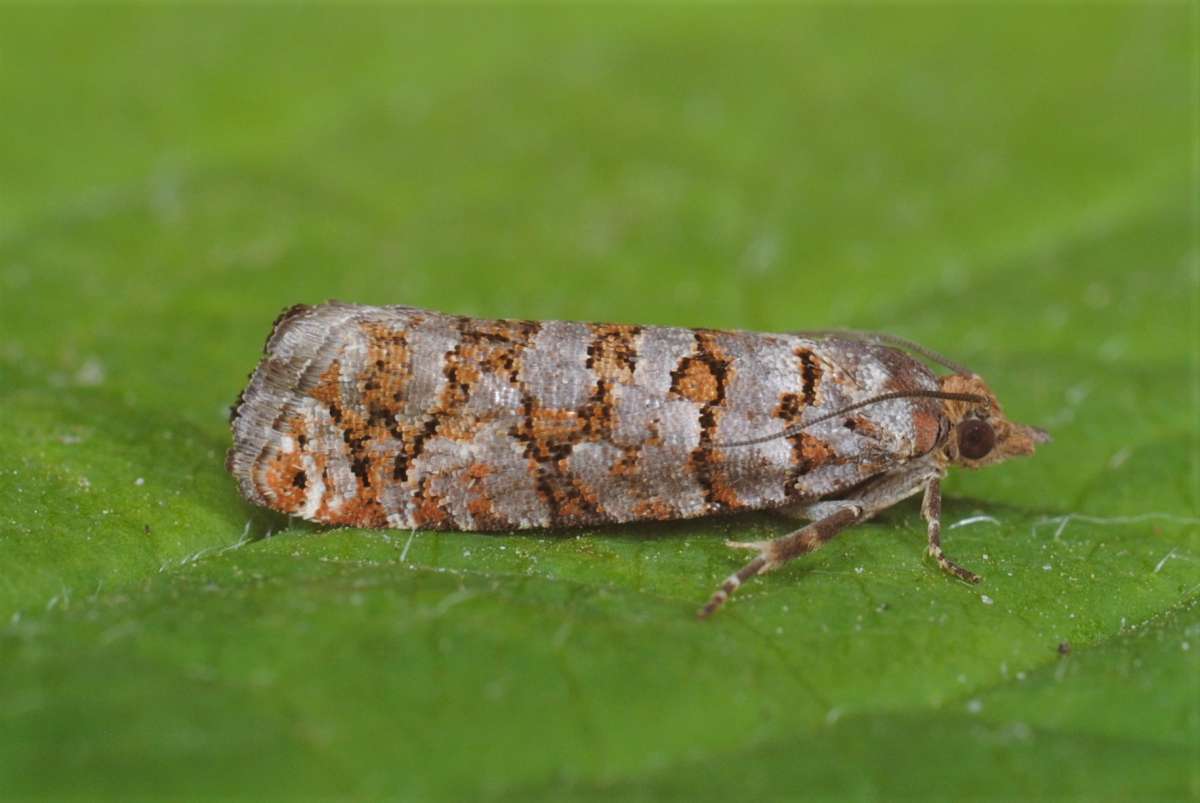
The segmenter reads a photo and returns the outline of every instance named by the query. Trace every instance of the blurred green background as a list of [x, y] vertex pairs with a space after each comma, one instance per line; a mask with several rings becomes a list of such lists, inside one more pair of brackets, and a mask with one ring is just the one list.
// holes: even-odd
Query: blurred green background
[[[3, 6], [0, 10], [0, 617], [0, 799], [154, 800], [975, 799], [1180, 800], [1200, 797], [1200, 585], [1196, 197], [1196, 15], [1181, 4], [1117, 5], [652, 6]], [[693, 610], [740, 560], [721, 541], [782, 535], [790, 525], [770, 516], [506, 536], [320, 530], [250, 508], [222, 469], [227, 413], [281, 308], [328, 299], [417, 305], [479, 316], [583, 319], [774, 330], [842, 326], [886, 329], [945, 351], [986, 376], [1014, 418], [1050, 428], [1056, 439], [1035, 458], [946, 482], [948, 552], [986, 577], [979, 588], [952, 582], [922, 557], [923, 525], [911, 502], [747, 588], [714, 622], [696, 623]]]

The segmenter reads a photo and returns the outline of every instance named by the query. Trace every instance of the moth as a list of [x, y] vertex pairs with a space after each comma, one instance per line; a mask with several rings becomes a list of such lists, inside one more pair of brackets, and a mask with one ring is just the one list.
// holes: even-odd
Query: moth
[[[332, 302], [291, 307], [276, 319], [260, 363], [232, 410], [233, 445], [225, 461], [246, 500], [287, 514], [330, 525], [493, 531], [669, 520], [770, 509], [811, 523], [773, 540], [728, 543], [755, 555], [721, 585], [698, 615], [708, 617], [744, 582], [824, 545], [838, 532], [922, 491], [929, 553], [943, 570], [969, 583], [981, 579], [945, 556], [940, 540], [941, 479], [951, 465], [975, 469], [1033, 452], [1049, 435], [1007, 419], [995, 396], [978, 375], [920, 346], [885, 335], [841, 332], [771, 333], [556, 321], [484, 320], [401, 306], [365, 306]], [[950, 371], [937, 376], [919, 357]]]

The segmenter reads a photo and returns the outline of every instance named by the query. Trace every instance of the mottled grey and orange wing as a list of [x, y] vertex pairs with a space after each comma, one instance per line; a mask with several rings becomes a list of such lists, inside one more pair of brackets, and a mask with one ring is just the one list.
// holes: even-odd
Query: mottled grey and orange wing
[[756, 333], [583, 323], [478, 320], [404, 307], [370, 307], [331, 303], [291, 309], [277, 321], [262, 360], [235, 410], [228, 466], [248, 500], [291, 514], [328, 524], [486, 530], [670, 519], [765, 508], [832, 496], [933, 447], [940, 429], [940, 407], [929, 399], [899, 399], [872, 406], [790, 437], [732, 448], [723, 445], [769, 434], [884, 391], [937, 387], [936, 379], [918, 363], [891, 349], [855, 342]]

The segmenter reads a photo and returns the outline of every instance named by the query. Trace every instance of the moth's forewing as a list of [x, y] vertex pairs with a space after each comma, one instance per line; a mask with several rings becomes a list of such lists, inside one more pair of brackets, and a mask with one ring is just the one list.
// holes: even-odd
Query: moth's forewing
[[875, 404], [793, 435], [750, 445], [722, 446], [773, 433], [884, 392], [938, 388], [938, 380], [918, 362], [891, 348], [849, 340], [814, 340], [791, 335], [549, 321], [479, 320], [405, 307], [372, 307], [332, 303], [290, 310], [281, 317], [235, 413], [228, 466], [248, 500], [294, 515], [329, 524], [487, 530], [671, 519], [773, 507], [833, 496], [934, 448], [944, 423], [937, 399], [898, 399]]

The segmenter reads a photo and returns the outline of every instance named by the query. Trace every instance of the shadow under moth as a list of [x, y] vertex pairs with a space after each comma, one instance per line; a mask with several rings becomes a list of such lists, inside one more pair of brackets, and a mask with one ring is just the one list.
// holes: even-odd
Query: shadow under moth
[[[755, 555], [727, 579], [698, 613], [709, 617], [744, 582], [823, 545], [841, 531], [921, 491], [930, 553], [942, 569], [970, 583], [980, 579], [945, 556], [940, 543], [940, 480], [951, 465], [976, 468], [1032, 453], [1048, 434], [1007, 420], [989, 387], [975, 373], [918, 346], [886, 335], [849, 332], [768, 333], [558, 321], [484, 320], [401, 306], [366, 306], [333, 302], [288, 308], [276, 321], [259, 364], [232, 411], [233, 445], [225, 462], [248, 501], [318, 523], [359, 527], [497, 531], [669, 520], [770, 508], [811, 523], [774, 540], [728, 544]], [[911, 352], [951, 371], [938, 376]]]

